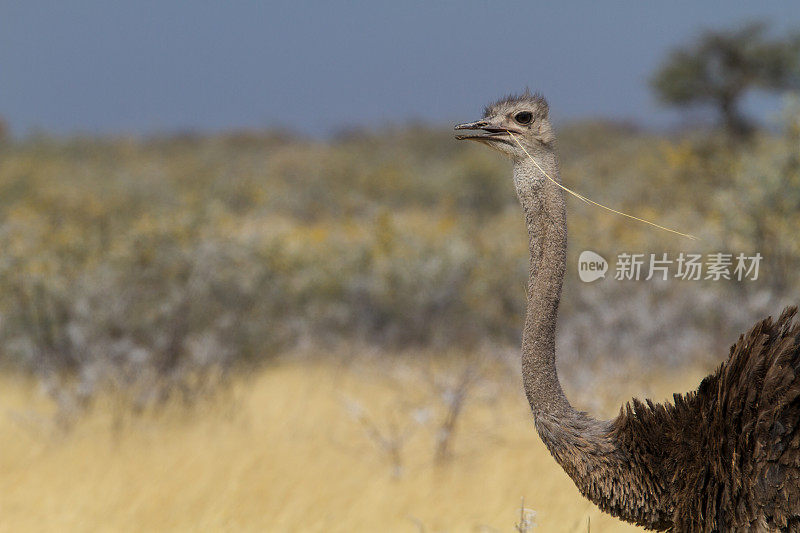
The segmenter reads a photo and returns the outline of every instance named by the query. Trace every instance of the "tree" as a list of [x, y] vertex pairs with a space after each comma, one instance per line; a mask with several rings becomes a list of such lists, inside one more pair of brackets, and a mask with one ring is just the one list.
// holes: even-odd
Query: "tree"
[[754, 89], [770, 91], [800, 89], [800, 34], [790, 35], [782, 39], [770, 39], [767, 34], [765, 23], [753, 22], [735, 30], [721, 31], [705, 31], [693, 45], [674, 50], [651, 80], [652, 86], [663, 103], [679, 106], [686, 106], [694, 104], [710, 104], [718, 109], [723, 127], [735, 138], [745, 138], [753, 131], [752, 123], [740, 112], [740, 100], [747, 91]]

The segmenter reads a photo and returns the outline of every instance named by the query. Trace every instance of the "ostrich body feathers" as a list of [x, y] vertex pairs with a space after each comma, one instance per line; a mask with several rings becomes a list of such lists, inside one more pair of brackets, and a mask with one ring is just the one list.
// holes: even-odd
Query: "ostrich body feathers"
[[[729, 358], [715, 372], [704, 379], [696, 391], [674, 395], [674, 403], [658, 404], [634, 400], [622, 408], [618, 417], [610, 422], [609, 435], [618, 445], [613, 452], [629, 462], [630, 470], [619, 472], [620, 479], [609, 479], [609, 497], [596, 501], [601, 508], [615, 515], [651, 529], [682, 531], [732, 531], [737, 530], [800, 531], [800, 322], [796, 321], [797, 307], [786, 308], [776, 322], [770, 317], [759, 322], [731, 348]], [[626, 483], [625, 476], [637, 477], [636, 483]], [[638, 488], [640, 492], [619, 492]]]

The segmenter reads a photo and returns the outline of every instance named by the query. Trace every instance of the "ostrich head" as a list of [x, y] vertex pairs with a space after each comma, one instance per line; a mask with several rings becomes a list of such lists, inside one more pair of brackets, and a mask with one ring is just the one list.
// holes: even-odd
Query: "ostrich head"
[[528, 152], [535, 152], [543, 148], [551, 148], [555, 138], [548, 116], [548, 104], [540, 94], [531, 94], [527, 89], [522, 95], [509, 95], [485, 107], [482, 120], [456, 125], [455, 130], [479, 130], [481, 133], [456, 135], [457, 140], [475, 140], [505, 154], [515, 160], [520, 160], [526, 156], [524, 151], [509, 134], [510, 131]]

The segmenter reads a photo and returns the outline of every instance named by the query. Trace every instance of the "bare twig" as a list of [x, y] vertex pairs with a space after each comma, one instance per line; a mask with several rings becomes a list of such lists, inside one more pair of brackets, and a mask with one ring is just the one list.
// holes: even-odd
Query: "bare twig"
[[525, 508], [524, 501], [524, 496], [521, 500], [520, 515], [520, 522], [514, 525], [518, 533], [527, 533], [536, 527], [535, 521], [536, 513], [534, 510]]
[[477, 380], [478, 372], [474, 365], [469, 364], [461, 373], [455, 381], [444, 385], [433, 383], [438, 390], [438, 395], [444, 402], [446, 410], [436, 435], [435, 463], [443, 463], [451, 456], [453, 443], [459, 418], [471, 390]]

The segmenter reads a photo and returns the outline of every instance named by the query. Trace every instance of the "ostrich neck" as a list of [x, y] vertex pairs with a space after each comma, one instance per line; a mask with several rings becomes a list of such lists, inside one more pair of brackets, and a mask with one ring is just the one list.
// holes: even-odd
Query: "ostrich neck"
[[[530, 248], [530, 275], [528, 284], [527, 307], [522, 344], [522, 369], [524, 389], [533, 413], [537, 430], [542, 440], [556, 460], [573, 480], [583, 494], [602, 507], [607, 507], [610, 500], [614, 499], [609, 479], [619, 479], [630, 467], [627, 455], [621, 450], [613, 436], [610, 423], [593, 419], [585, 413], [576, 411], [567, 400], [558, 378], [555, 356], [555, 339], [557, 316], [566, 264], [567, 233], [565, 200], [560, 188], [544, 176], [542, 171], [529, 159], [514, 162], [514, 181], [518, 196], [525, 213]], [[542, 149], [531, 154], [546, 173], [560, 183], [557, 156], [551, 149]]]
[[529, 239], [530, 265], [527, 292], [527, 309], [522, 344], [522, 368], [524, 389], [537, 421], [542, 417], [558, 419], [575, 414], [562, 389], [558, 378], [555, 357], [555, 335], [558, 310], [566, 264], [567, 235], [565, 202], [561, 190], [543, 175], [542, 169], [553, 179], [560, 181], [556, 154], [549, 150], [543, 150], [533, 155], [539, 164], [538, 168], [529, 158], [515, 163], [514, 170], [514, 181], [519, 199], [524, 211]]

